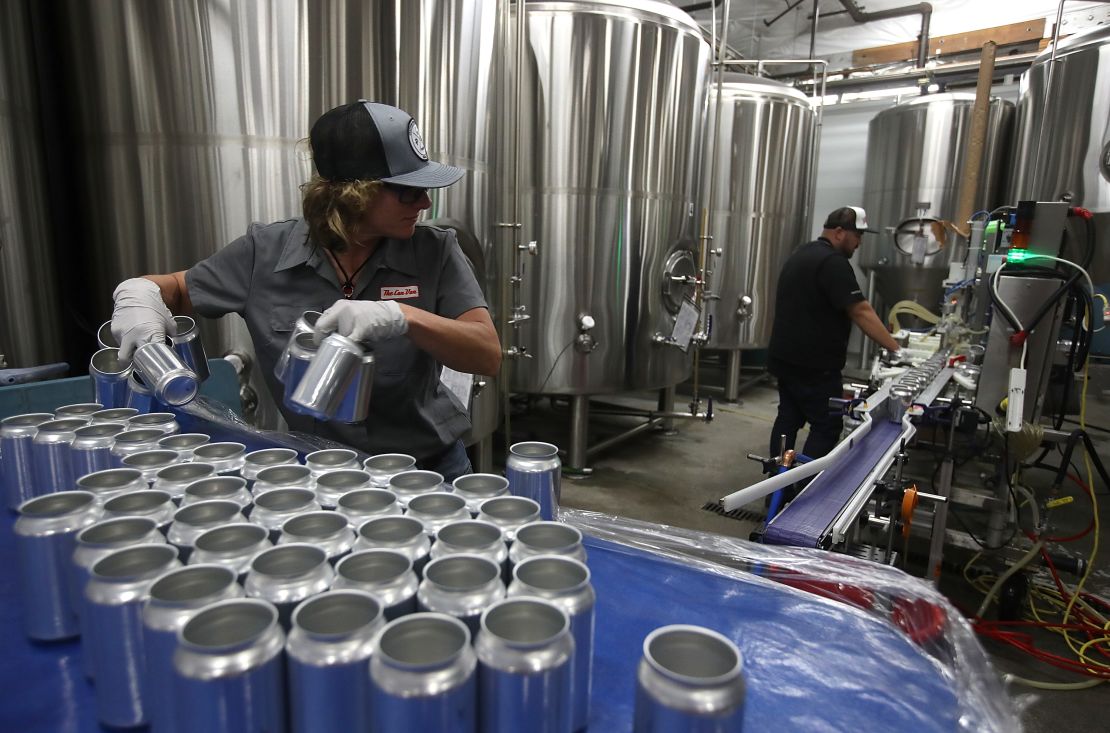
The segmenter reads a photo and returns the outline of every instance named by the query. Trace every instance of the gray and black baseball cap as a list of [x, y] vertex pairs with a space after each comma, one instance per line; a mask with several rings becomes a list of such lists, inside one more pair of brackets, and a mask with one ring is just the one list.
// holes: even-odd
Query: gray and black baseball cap
[[379, 180], [388, 183], [423, 188], [442, 188], [457, 182], [464, 174], [464, 170], [429, 160], [422, 135], [416, 123], [408, 113], [396, 107], [363, 100], [331, 109], [320, 116], [312, 126], [310, 140], [316, 169], [322, 178], [332, 181]]

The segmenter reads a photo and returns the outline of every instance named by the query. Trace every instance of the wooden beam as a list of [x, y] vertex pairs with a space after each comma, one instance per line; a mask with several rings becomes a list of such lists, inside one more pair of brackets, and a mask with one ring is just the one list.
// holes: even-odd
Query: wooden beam
[[[978, 50], [989, 41], [994, 41], [999, 47], [1003, 46], [1035, 41], [1039, 42], [1044, 36], [1045, 18], [1038, 18], [1033, 20], [962, 33], [929, 38], [929, 58]], [[857, 67], [916, 60], [918, 41], [901, 43], [853, 51], [852, 66]]]

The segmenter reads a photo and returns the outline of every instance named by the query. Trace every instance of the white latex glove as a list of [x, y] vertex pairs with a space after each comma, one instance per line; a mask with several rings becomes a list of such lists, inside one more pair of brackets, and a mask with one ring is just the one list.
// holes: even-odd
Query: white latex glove
[[317, 334], [327, 334], [333, 331], [356, 341], [373, 343], [403, 335], [408, 329], [407, 322], [398, 303], [391, 300], [385, 301], [348, 300], [341, 299], [326, 310], [317, 320], [315, 328]]
[[163, 340], [169, 335], [176, 335], [176, 326], [173, 316], [163, 300], [158, 286], [153, 282], [144, 278], [131, 278], [120, 283], [113, 293], [114, 305], [110, 330], [120, 344], [119, 359], [129, 361], [137, 347], [147, 343]]

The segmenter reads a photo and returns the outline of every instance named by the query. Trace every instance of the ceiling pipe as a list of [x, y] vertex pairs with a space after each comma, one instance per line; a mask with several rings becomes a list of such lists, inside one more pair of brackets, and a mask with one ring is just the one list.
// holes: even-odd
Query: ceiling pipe
[[866, 12], [852, 0], [838, 0], [855, 23], [864, 23], [904, 16], [920, 14], [922, 18], [917, 61], [917, 68], [923, 68], [928, 55], [928, 47], [931, 16], [933, 9], [931, 4], [925, 2], [872, 12]]

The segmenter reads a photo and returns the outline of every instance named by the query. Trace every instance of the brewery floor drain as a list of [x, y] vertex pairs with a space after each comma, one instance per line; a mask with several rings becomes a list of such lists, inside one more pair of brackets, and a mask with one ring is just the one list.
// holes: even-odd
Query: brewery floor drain
[[762, 522], [766, 520], [766, 513], [742, 509], [737, 509], [729, 511], [725, 511], [722, 505], [716, 501], [711, 501], [701, 506], [702, 510], [709, 511], [725, 517], [742, 521], [758, 522]]

